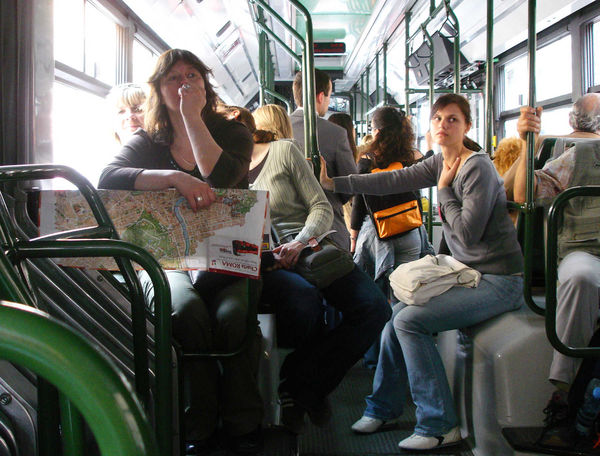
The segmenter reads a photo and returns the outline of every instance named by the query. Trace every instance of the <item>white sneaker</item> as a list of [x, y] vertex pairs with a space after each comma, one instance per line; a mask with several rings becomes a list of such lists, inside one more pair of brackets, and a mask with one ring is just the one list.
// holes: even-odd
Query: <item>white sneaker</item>
[[383, 426], [384, 424], [393, 422], [396, 420], [391, 420], [387, 422], [383, 420], [366, 416], [362, 416], [360, 419], [351, 426], [352, 431], [359, 434], [370, 434], [375, 432]]
[[413, 434], [409, 437], [403, 440], [398, 444], [400, 448], [410, 450], [428, 450], [436, 448], [443, 447], [458, 443], [462, 440], [459, 427], [455, 427], [447, 433], [441, 436], [422, 436], [417, 434]]

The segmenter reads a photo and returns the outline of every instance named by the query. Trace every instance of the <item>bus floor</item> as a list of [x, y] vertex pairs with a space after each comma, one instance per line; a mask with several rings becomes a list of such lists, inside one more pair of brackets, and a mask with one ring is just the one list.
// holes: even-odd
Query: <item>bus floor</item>
[[[410, 399], [405, 412], [400, 421], [394, 427], [369, 435], [356, 435], [350, 429], [352, 424], [361, 417], [365, 405], [364, 398], [372, 391], [372, 381], [373, 373], [358, 363], [346, 376], [342, 382], [330, 397], [333, 409], [333, 416], [331, 421], [326, 427], [320, 428], [307, 424], [306, 433], [299, 437], [299, 456], [350, 456], [403, 455], [418, 454], [403, 451], [399, 449], [398, 442], [411, 434], [415, 423], [415, 409]], [[440, 455], [473, 456], [466, 441], [459, 445], [436, 450], [430, 453], [418, 452], [419, 455]]]

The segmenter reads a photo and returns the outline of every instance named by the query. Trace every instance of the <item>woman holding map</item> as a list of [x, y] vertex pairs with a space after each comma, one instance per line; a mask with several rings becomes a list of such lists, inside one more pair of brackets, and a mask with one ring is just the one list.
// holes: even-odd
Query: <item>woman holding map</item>
[[[160, 190], [174, 188], [185, 197], [192, 211], [207, 207], [215, 201], [215, 194], [211, 188], [248, 188], [247, 174], [253, 146], [252, 138], [246, 127], [239, 122], [228, 120], [216, 112], [217, 95], [208, 79], [210, 71], [192, 52], [172, 48], [161, 55], [149, 80], [150, 90], [145, 109], [145, 130], [138, 130], [101, 174], [99, 188], [130, 190]], [[202, 454], [215, 444], [215, 435], [220, 417], [232, 451], [249, 451], [260, 447], [263, 406], [255, 377], [259, 356], [259, 339], [252, 337], [252, 345], [236, 356], [220, 360], [222, 372], [214, 359], [187, 362], [184, 371], [186, 454]], [[166, 271], [172, 294], [173, 335], [185, 352], [233, 351], [243, 343], [247, 330], [247, 323], [249, 307], [245, 281], [230, 276], [200, 271]], [[153, 290], [146, 274], [141, 277], [149, 306], [153, 309]]]

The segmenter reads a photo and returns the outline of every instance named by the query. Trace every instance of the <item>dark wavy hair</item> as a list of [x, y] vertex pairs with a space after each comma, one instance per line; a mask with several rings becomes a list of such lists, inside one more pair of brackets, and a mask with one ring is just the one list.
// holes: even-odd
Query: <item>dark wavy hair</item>
[[367, 155], [373, 161], [375, 166], [379, 168], [386, 168], [393, 162], [401, 162], [404, 166], [408, 166], [414, 163], [415, 137], [411, 123], [404, 113], [391, 106], [379, 107], [374, 113], [372, 120], [373, 127], [379, 131], [370, 144]]
[[162, 98], [160, 87], [161, 79], [167, 75], [171, 69], [177, 62], [182, 61], [196, 68], [200, 73], [203, 79], [206, 92], [206, 104], [201, 113], [203, 119], [207, 122], [213, 117], [217, 116], [216, 111], [218, 97], [208, 78], [213, 72], [196, 56], [190, 51], [179, 49], [170, 49], [163, 53], [159, 58], [156, 64], [153, 72], [148, 81], [150, 88], [150, 92], [146, 102], [145, 129], [151, 136], [154, 140], [168, 144], [172, 144], [173, 140], [173, 129], [168, 114], [167, 109]]
[[358, 152], [354, 137], [354, 124], [350, 115], [346, 113], [334, 113], [329, 116], [327, 120], [340, 126], [346, 130], [350, 148], [353, 154], [354, 160], [357, 161], [358, 157]]
[[[434, 115], [440, 110], [452, 104], [456, 104], [465, 117], [465, 120], [468, 125], [472, 125], [472, 120], [470, 104], [466, 98], [460, 95], [451, 93], [452, 94], [445, 94], [439, 97], [433, 105], [431, 110], [430, 119], [433, 119]], [[465, 135], [463, 140], [463, 144], [466, 148], [477, 152], [483, 148], [480, 145]]]

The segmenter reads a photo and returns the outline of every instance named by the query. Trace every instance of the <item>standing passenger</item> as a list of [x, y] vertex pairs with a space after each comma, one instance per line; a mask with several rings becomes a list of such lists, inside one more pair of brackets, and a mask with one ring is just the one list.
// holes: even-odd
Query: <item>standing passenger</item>
[[[208, 79], [210, 71], [192, 52], [173, 48], [162, 54], [149, 81], [150, 88], [145, 121], [146, 131], [139, 130], [101, 174], [99, 188], [135, 190], [162, 190], [175, 187], [185, 198], [193, 211], [207, 207], [217, 198], [210, 186], [220, 188], [248, 188], [247, 175], [253, 143], [251, 136], [246, 127], [237, 121], [230, 121], [215, 112], [217, 97]], [[215, 360], [194, 361], [185, 364], [184, 379], [186, 454], [201, 454], [212, 442], [220, 416], [234, 451], [260, 447], [260, 426], [263, 410], [255, 376], [259, 353], [251, 347], [238, 355], [220, 360], [221, 372]], [[173, 336], [186, 352], [231, 351], [239, 347], [246, 336], [247, 319], [257, 320], [255, 315], [249, 315], [245, 281], [229, 276], [204, 272], [167, 271], [172, 297]], [[154, 292], [146, 274], [142, 279], [148, 303], [152, 311], [154, 304]]]
[[[322, 118], [327, 113], [332, 89], [332, 84], [329, 75], [323, 71], [315, 69], [315, 106], [317, 114], [316, 124], [318, 148], [327, 165], [327, 173], [332, 176], [344, 176], [357, 172], [356, 163], [348, 142], [346, 131], [342, 128]], [[350, 247], [350, 237], [344, 220], [342, 207], [352, 196], [325, 191], [326, 196], [331, 204], [334, 214], [332, 229], [337, 230], [331, 237], [337, 244], [348, 251]], [[294, 79], [293, 86], [294, 99], [298, 107], [291, 115], [291, 121], [295, 140], [300, 144], [301, 149], [304, 149], [304, 123], [302, 93], [302, 75], [299, 71]]]
[[366, 193], [382, 195], [419, 189], [437, 184], [443, 231], [453, 257], [482, 273], [480, 284], [475, 288], [455, 287], [431, 299], [422, 306], [399, 303], [395, 306], [391, 320], [383, 330], [380, 354], [371, 395], [367, 397], [367, 407], [362, 418], [351, 427], [356, 433], [373, 433], [386, 421], [394, 420], [402, 415], [408, 386], [416, 407], [416, 425], [413, 434], [399, 443], [400, 448], [411, 450], [428, 450], [457, 443], [461, 437], [451, 392], [441, 358], [435, 346], [434, 333], [470, 326], [519, 307], [522, 303], [522, 256], [514, 228], [507, 213], [503, 184], [487, 154], [465, 136], [471, 125], [470, 107], [466, 99], [452, 93], [440, 97], [432, 107], [431, 128], [434, 140], [441, 146], [443, 152], [405, 169], [383, 173], [334, 178], [333, 182], [324, 179], [324, 184], [344, 193]]
[[[354, 254], [354, 261], [374, 280], [391, 303], [397, 302], [391, 292], [389, 277], [392, 271], [401, 264], [420, 259], [423, 239], [428, 245], [427, 234], [424, 229], [417, 228], [389, 239], [379, 239], [376, 228], [364, 202], [366, 198], [372, 207], [387, 208], [416, 199], [420, 199], [420, 192], [399, 192], [392, 195], [381, 196], [363, 195], [355, 195], [352, 209], [351, 226], [351, 250]], [[372, 119], [372, 129], [374, 138], [367, 151], [358, 162], [359, 173], [367, 174], [376, 168], [383, 169], [395, 162], [400, 162], [403, 167], [408, 167], [422, 157], [421, 153], [414, 148], [414, 134], [410, 122], [403, 113], [391, 107], [380, 107], [374, 113]], [[375, 369], [379, 352], [379, 338], [365, 354], [364, 361], [366, 367]]]

